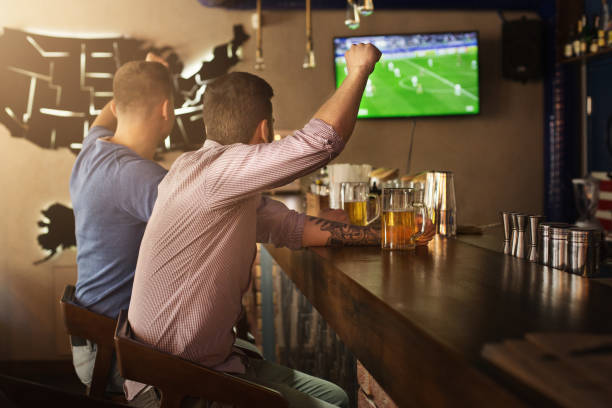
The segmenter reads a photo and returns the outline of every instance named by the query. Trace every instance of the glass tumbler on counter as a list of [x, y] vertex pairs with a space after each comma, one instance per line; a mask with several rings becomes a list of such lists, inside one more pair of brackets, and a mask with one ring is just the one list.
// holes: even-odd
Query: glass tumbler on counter
[[[341, 185], [341, 199], [342, 207], [347, 213], [352, 224], [362, 226], [366, 226], [368, 225], [380, 217], [380, 203], [377, 195], [369, 193], [369, 186], [367, 182], [343, 182]], [[368, 200], [375, 200], [375, 215], [371, 218], [368, 217]]]
[[425, 231], [427, 215], [427, 210], [424, 204], [416, 200], [414, 188], [384, 188], [382, 195], [382, 218], [381, 245], [383, 249], [392, 250], [413, 250], [416, 246], [416, 239], [422, 235]]

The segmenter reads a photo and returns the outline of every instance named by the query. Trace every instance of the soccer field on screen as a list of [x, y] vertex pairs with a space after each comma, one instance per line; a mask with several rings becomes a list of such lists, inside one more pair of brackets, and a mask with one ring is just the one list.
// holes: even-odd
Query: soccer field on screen
[[[477, 47], [469, 47], [466, 53], [438, 55], [433, 51], [427, 51], [425, 55], [412, 57], [398, 57], [383, 55], [370, 77], [360, 105], [359, 118], [454, 115], [473, 114], [479, 113], [478, 68]], [[336, 63], [336, 80], [338, 87], [346, 76], [346, 66], [344, 58], [337, 58]]]

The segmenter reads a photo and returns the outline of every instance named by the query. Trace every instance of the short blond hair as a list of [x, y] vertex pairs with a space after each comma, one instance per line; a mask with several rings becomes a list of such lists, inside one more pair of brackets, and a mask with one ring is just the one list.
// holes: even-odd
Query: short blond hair
[[171, 99], [172, 95], [172, 88], [170, 75], [168, 69], [158, 62], [136, 61], [131, 61], [121, 66], [116, 72], [113, 81], [113, 90], [115, 103], [118, 111], [122, 113], [128, 113], [146, 111], [151, 107], [161, 102], [165, 99]]

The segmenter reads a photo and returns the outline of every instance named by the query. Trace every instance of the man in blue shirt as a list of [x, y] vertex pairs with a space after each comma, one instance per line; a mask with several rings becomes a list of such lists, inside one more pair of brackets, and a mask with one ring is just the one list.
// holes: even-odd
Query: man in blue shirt
[[[115, 319], [121, 309], [128, 309], [140, 243], [157, 197], [157, 186], [167, 171], [152, 160], [157, 146], [171, 132], [174, 121], [174, 108], [171, 80], [165, 61], [150, 53], [145, 61], [128, 62], [117, 70], [113, 82], [114, 99], [106, 105], [93, 123], [75, 162], [70, 180], [70, 190], [75, 216], [78, 276], [76, 287], [76, 299], [79, 304], [93, 311]], [[96, 352], [96, 344], [80, 339], [73, 339], [73, 360], [77, 374], [83, 383], [90, 384]], [[123, 380], [114, 369], [109, 391], [122, 392]]]

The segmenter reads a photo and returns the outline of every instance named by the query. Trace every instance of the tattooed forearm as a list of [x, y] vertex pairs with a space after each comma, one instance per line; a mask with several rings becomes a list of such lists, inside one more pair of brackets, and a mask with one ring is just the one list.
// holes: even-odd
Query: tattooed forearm
[[356, 226], [314, 217], [307, 217], [319, 227], [321, 231], [328, 231], [330, 236], [327, 242], [327, 246], [357, 246], [380, 245], [380, 231], [370, 227]]

